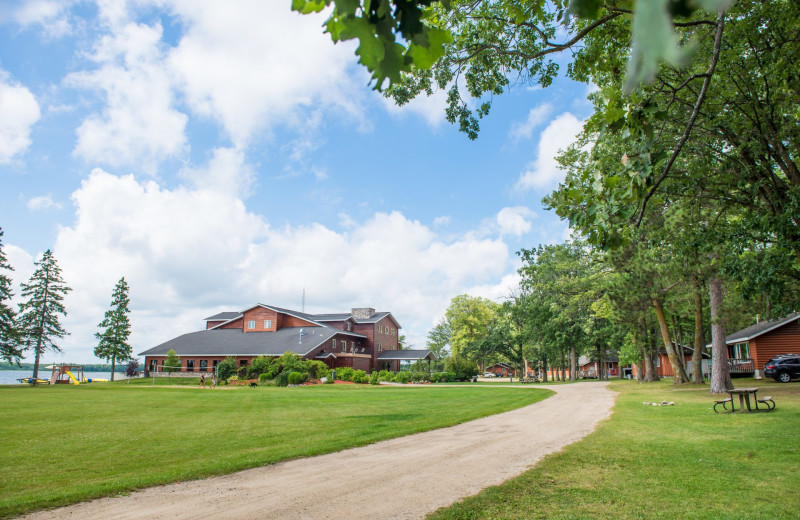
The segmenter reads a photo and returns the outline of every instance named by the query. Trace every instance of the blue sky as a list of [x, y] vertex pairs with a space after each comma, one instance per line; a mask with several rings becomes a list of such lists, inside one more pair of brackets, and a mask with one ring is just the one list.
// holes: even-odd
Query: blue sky
[[48, 360], [93, 362], [94, 335], [118, 278], [125, 276], [131, 287], [134, 353], [203, 326], [202, 319], [221, 310], [239, 310], [258, 302], [299, 309], [304, 288], [307, 312], [335, 312], [363, 306], [392, 311], [412, 344], [423, 349], [426, 332], [440, 318], [451, 297], [464, 292], [499, 300], [516, 288], [516, 250], [565, 240], [569, 228], [539, 202], [562, 178], [552, 158], [571, 141], [590, 111], [586, 87], [561, 77], [547, 90], [522, 85], [495, 99], [492, 114], [481, 123], [480, 137], [473, 142], [444, 120], [442, 92], [399, 108], [368, 87], [368, 74], [355, 63], [354, 44], [334, 45], [321, 29], [322, 17], [292, 14], [288, 2], [159, 0], [76, 2], [0, 2], [0, 223], [15, 282], [27, 280], [40, 253], [52, 248], [71, 288], [64, 325], [71, 335], [60, 342], [65, 354], [47, 356]]

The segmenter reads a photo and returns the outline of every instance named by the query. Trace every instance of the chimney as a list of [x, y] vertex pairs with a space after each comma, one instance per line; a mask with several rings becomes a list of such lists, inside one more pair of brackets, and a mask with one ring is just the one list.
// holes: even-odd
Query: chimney
[[375, 315], [375, 308], [352, 308], [351, 313], [356, 320], [361, 319], [368, 319]]

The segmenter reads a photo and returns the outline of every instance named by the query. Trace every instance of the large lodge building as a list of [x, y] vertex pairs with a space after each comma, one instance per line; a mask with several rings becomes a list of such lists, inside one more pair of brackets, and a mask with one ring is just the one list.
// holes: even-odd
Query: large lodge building
[[327, 314], [309, 314], [262, 304], [258, 304], [241, 312], [223, 312], [205, 319], [206, 329], [179, 336], [139, 354], [145, 357], [146, 370], [162, 372], [167, 352], [172, 349], [179, 356], [182, 372], [212, 372], [218, 363], [227, 357], [234, 357], [239, 366], [245, 366], [258, 356], [279, 356], [288, 351], [309, 359], [323, 360], [330, 368], [350, 367], [368, 372], [384, 369], [397, 371], [401, 360], [423, 358], [428, 351], [398, 350], [399, 324], [390, 312], [377, 312], [371, 308], [355, 308], [349, 313]]

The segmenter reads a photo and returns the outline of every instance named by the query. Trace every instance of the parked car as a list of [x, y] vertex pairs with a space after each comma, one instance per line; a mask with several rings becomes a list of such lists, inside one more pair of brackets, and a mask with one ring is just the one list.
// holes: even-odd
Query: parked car
[[796, 354], [784, 354], [771, 359], [764, 365], [764, 375], [773, 378], [777, 381], [787, 383], [794, 379], [800, 378], [800, 355]]

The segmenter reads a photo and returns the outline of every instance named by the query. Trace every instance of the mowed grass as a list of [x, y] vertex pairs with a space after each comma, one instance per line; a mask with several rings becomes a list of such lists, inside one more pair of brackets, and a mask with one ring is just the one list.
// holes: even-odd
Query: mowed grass
[[0, 424], [0, 517], [7, 517], [33, 510], [59, 506], [158, 484], [222, 474], [290, 459], [332, 452], [377, 441], [451, 425], [524, 406], [549, 396], [551, 391], [532, 389], [497, 389], [430, 386], [407, 388], [361, 385], [326, 385], [292, 388], [168, 388], [118, 382], [76, 386], [64, 385], [37, 387], [0, 387], [3, 412]]
[[[502, 519], [761, 519], [800, 518], [800, 381], [781, 385], [770, 380], [734, 379], [735, 387], [760, 387], [759, 396], [772, 395], [777, 403], [777, 409], [769, 413], [737, 414], [715, 414], [712, 410], [713, 398], [708, 392], [708, 386], [677, 388], [667, 381], [649, 384], [625, 381], [612, 383], [611, 388], [620, 392], [612, 417], [586, 438], [545, 459], [528, 473], [428, 516], [431, 520]], [[674, 400], [675, 406], [644, 406], [643, 401], [658, 402]]]

